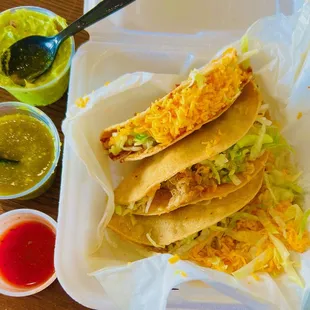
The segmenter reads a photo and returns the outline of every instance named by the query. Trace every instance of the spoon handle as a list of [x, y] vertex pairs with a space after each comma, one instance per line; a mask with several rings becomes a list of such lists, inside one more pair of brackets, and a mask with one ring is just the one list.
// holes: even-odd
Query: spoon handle
[[63, 41], [69, 37], [81, 31], [95, 23], [106, 17], [123, 8], [136, 0], [104, 0], [100, 2], [100, 3], [87, 13], [71, 24], [57, 35], [55, 37], [58, 42], [59, 43]]
[[0, 157], [0, 163], [6, 163], [10, 164], [8, 163], [15, 164], [19, 163], [19, 161], [11, 159], [4, 158]]

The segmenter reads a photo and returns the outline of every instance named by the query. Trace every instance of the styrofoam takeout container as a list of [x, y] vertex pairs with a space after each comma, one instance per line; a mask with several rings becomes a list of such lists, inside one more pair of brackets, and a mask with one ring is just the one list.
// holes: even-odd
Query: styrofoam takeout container
[[[70, 82], [67, 114], [73, 116], [79, 111], [74, 105], [75, 100], [108, 82], [126, 73], [141, 71], [175, 74], [187, 74], [191, 68], [202, 66], [222, 47], [238, 39], [251, 24], [260, 17], [277, 14], [291, 14], [299, 8], [303, 1], [295, 0], [207, 0], [156, 0], [137, 0], [135, 3], [90, 28], [90, 41], [80, 48], [73, 59]], [[103, 213], [105, 194], [100, 186], [88, 174], [84, 166], [65, 141], [57, 240], [56, 245], [55, 264], [57, 276], [62, 286], [73, 299], [89, 308], [110, 310], [115, 308], [96, 279], [86, 275], [91, 271], [87, 260], [89, 245], [96, 237], [96, 229]], [[197, 309], [247, 309], [209, 287], [183, 285], [177, 290], [172, 291], [169, 296], [167, 309]], [[85, 12], [97, 4], [98, 0], [85, 0]], [[188, 292], [198, 292], [196, 301], [187, 299]]]

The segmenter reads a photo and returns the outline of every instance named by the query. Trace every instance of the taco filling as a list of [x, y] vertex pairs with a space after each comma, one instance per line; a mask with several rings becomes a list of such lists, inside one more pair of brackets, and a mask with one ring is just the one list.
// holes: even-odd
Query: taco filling
[[177, 87], [162, 99], [157, 100], [151, 104], [150, 108], [124, 123], [107, 129], [103, 133], [100, 140], [112, 159], [116, 159], [137, 152], [142, 152], [156, 146], [167, 146], [185, 136], [198, 129], [204, 124], [216, 118], [232, 105], [241, 92], [242, 88], [252, 79], [252, 71], [250, 67], [240, 64], [241, 58], [238, 58], [236, 50], [231, 47], [222, 54], [219, 58], [214, 60], [208, 65], [200, 70], [193, 70], [188, 79]]
[[306, 230], [306, 225], [310, 212], [305, 212], [301, 209], [303, 192], [297, 181], [300, 174], [292, 164], [290, 160], [290, 151], [285, 143], [284, 139], [280, 139], [281, 143], [279, 148], [272, 150], [267, 162], [263, 185], [253, 201], [244, 208], [214, 225], [207, 228], [184, 239], [171, 244], [164, 249], [170, 253], [177, 254], [182, 258], [188, 259], [202, 266], [232, 274], [237, 278], [243, 278], [249, 275], [253, 275], [257, 278], [256, 272], [267, 272], [274, 276], [286, 271], [291, 280], [303, 287], [303, 283], [294, 268], [294, 263], [289, 252], [305, 252], [310, 246], [309, 234]]
[[264, 115], [265, 111], [262, 110], [257, 119], [247, 134], [235, 144], [225, 151], [207, 160], [197, 163], [178, 173], [166, 181], [152, 188], [144, 198], [138, 201], [132, 203], [128, 206], [116, 205], [116, 213], [119, 215], [125, 215], [129, 213], [143, 213], [147, 214], [157, 193], [161, 191], [165, 191], [170, 193], [168, 205], [168, 211], [187, 204], [204, 200], [203, 196], [207, 193], [216, 193], [219, 187], [225, 184], [232, 184], [236, 186], [241, 186], [251, 179], [255, 174], [257, 169], [256, 162], [265, 154], [266, 150], [273, 147], [279, 143], [277, 140], [279, 133], [277, 129], [270, 120], [266, 119]]

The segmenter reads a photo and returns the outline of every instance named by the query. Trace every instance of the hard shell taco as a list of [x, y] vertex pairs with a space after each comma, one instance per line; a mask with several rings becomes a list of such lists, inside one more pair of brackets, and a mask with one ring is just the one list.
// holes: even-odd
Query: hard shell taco
[[123, 123], [112, 126], [103, 131], [100, 139], [105, 149], [108, 150], [110, 158], [114, 160], [128, 161], [139, 160], [157, 153], [177, 142], [200, 128], [205, 124], [214, 120], [231, 107], [240, 94], [245, 86], [253, 77], [251, 67], [242, 65], [244, 58], [237, 55], [237, 51], [233, 48], [229, 48], [218, 58], [212, 61], [201, 69], [192, 71], [188, 79], [183, 82], [168, 94], [164, 97], [152, 103], [148, 109]]
[[260, 112], [261, 102], [260, 94], [254, 83], [250, 82], [244, 89], [242, 93], [231, 108], [216, 120], [204, 126], [199, 130], [174, 145], [150, 158], [145, 159], [136, 170], [122, 181], [115, 191], [116, 213], [123, 215], [129, 213], [144, 215], [157, 215], [170, 212], [183, 206], [220, 197], [224, 197], [246, 185], [259, 172], [266, 162], [269, 153], [264, 149], [273, 142], [273, 138], [266, 132], [269, 122], [264, 116], [264, 110]]
[[179, 240], [183, 239], [216, 223], [226, 217], [238, 211], [253, 199], [261, 187], [263, 179], [263, 169], [261, 168], [257, 176], [241, 189], [232, 193], [221, 199], [214, 199], [209, 203], [201, 203], [187, 206], [163, 215], [155, 216], [144, 216], [128, 214], [124, 216], [114, 214], [108, 225], [108, 227], [130, 241], [148, 246], [163, 247], [167, 246]]

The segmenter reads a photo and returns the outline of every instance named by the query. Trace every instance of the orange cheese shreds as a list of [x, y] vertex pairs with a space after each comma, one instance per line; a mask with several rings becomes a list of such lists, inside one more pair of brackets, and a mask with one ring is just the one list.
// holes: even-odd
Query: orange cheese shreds
[[76, 106], [80, 108], [85, 108], [88, 102], [89, 102], [89, 98], [88, 96], [86, 97], [82, 97], [77, 99], [75, 103]]
[[304, 113], [300, 112], [297, 114], [297, 118], [298, 120], [302, 118], [303, 114]]
[[170, 257], [168, 261], [169, 261], [170, 264], [174, 264], [178, 262], [180, 259], [181, 258], [177, 255], [173, 255], [175, 256]]
[[[212, 119], [218, 115], [228, 107], [239, 93], [242, 86], [245, 82], [249, 80], [252, 73], [243, 69], [238, 63], [238, 58], [235, 50], [235, 57], [230, 57], [231, 49], [228, 49], [220, 58], [213, 61], [216, 65], [213, 70], [204, 74], [205, 81], [203, 87], [199, 87], [197, 83], [193, 83], [185, 88], [182, 84], [162, 99], [155, 101], [142, 117], [137, 117], [122, 127], [117, 130], [118, 136], [125, 136], [142, 133], [146, 133], [152, 137], [157, 143], [164, 144], [168, 144], [184, 134], [191, 131]], [[113, 146], [116, 134], [109, 139], [109, 146]]]
[[[274, 245], [268, 236], [268, 232], [260, 220], [254, 220], [247, 218], [237, 220], [235, 227], [231, 231], [240, 232], [259, 232], [266, 240], [261, 244], [257, 243], [253, 245], [249, 242], [239, 241], [223, 233], [216, 232], [210, 235], [209, 239], [204, 242], [198, 244], [191, 249], [188, 255], [188, 258], [202, 266], [207, 267], [231, 274], [252, 261], [254, 258], [251, 249], [255, 249], [254, 254], [257, 256], [267, 249], [267, 261], [262, 264], [255, 265], [256, 271], [267, 272], [274, 276], [283, 272], [283, 268], [279, 256]], [[275, 236], [280, 239], [288, 250], [302, 253], [310, 248], [310, 243], [309, 232], [304, 232], [300, 237], [299, 228], [293, 220], [286, 222], [285, 233], [284, 237], [283, 230], [277, 224], [266, 210], [261, 209], [260, 205], [254, 204], [247, 207], [249, 213], [256, 216], [263, 212], [265, 220], [268, 220], [276, 228], [277, 232]], [[284, 201], [273, 207], [278, 213], [284, 222], [285, 220], [285, 212], [292, 205], [290, 202]], [[266, 191], [263, 186], [262, 191]], [[256, 196], [259, 197], [261, 193]]]
[[188, 277], [187, 273], [184, 271], [180, 270], [176, 270], [175, 273], [176, 275], [180, 275], [184, 278]]

